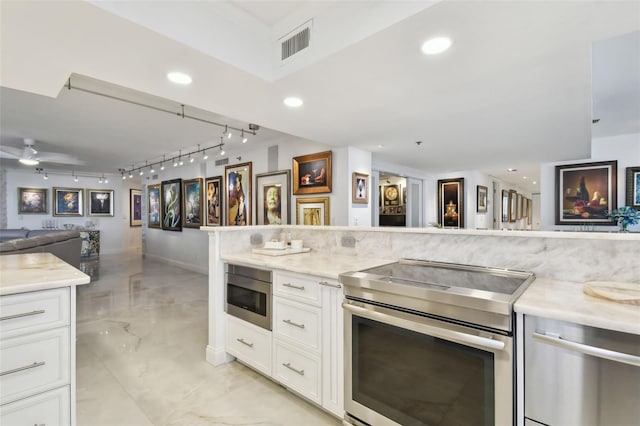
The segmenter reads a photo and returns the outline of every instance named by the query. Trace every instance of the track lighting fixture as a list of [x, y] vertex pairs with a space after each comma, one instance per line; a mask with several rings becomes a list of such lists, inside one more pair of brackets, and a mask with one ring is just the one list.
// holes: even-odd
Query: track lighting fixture
[[178, 159], [175, 159], [173, 165], [173, 167], [177, 167], [178, 165]]
[[73, 182], [78, 182], [79, 180], [78, 176], [74, 176], [73, 180], [75, 181]]
[[151, 174], [155, 173], [155, 170], [152, 165], [151, 167], [150, 165], [149, 172]]
[[242, 143], [246, 143], [248, 139], [247, 138], [244, 134], [244, 129], [243, 131], [242, 129], [241, 134]]
[[144, 173], [145, 172], [141, 169], [139, 172], [139, 174], [141, 177]]
[[220, 148], [220, 156], [221, 156], [225, 155], [225, 151], [223, 149], [224, 144], [223, 139], [223, 137], [221, 137], [221, 142], [219, 146]]
[[45, 173], [43, 177], [44, 180], [48, 180], [48, 178], [49, 178], [47, 173]]
[[102, 177], [103, 183], [106, 184], [109, 182], [108, 177], [107, 179], [103, 173]]

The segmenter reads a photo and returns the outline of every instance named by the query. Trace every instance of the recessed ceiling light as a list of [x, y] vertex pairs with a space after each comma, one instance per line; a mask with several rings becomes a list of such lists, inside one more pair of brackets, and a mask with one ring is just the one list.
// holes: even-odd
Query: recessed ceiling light
[[384, 149], [384, 145], [380, 144], [379, 143], [378, 148], [382, 149], [383, 147]]
[[436, 37], [431, 39], [430, 39], [423, 43], [421, 49], [424, 54], [431, 55], [437, 54], [441, 53], [445, 51], [451, 46], [452, 42], [450, 38], [446, 37]]
[[299, 107], [303, 105], [303, 100], [297, 97], [286, 97], [283, 102], [286, 106], [290, 107], [295, 108]]
[[187, 74], [180, 72], [170, 72], [167, 74], [167, 78], [172, 82], [177, 84], [186, 85], [191, 84], [192, 80], [191, 76]]
[[531, 182], [535, 185], [538, 183], [535, 181]]

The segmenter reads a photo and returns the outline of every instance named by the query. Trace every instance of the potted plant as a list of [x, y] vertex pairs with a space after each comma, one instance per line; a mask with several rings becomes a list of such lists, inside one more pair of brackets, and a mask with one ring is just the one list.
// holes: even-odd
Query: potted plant
[[617, 209], [615, 209], [607, 215], [611, 219], [615, 220], [620, 228], [621, 232], [628, 232], [628, 226], [637, 224], [640, 220], [640, 211], [637, 211], [632, 208], [628, 206], [624, 206]]

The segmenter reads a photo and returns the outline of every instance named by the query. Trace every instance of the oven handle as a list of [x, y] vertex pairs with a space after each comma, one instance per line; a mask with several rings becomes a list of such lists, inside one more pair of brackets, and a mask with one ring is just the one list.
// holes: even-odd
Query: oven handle
[[472, 335], [447, 329], [414, 322], [383, 313], [364, 308], [343, 302], [342, 307], [347, 310], [360, 316], [410, 330], [421, 332], [436, 337], [451, 341], [464, 344], [469, 344], [492, 351], [500, 351], [505, 349], [505, 343], [503, 342], [484, 337]]
[[560, 336], [556, 335], [542, 334], [535, 331], [532, 335], [533, 339], [537, 341], [569, 350], [621, 363], [629, 364], [635, 366], [640, 367], [640, 357], [624, 353], [601, 348], [588, 345], [564, 339]]

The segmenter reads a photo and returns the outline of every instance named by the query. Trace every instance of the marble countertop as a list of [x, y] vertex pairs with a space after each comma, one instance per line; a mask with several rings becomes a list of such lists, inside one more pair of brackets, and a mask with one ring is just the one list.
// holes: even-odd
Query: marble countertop
[[6, 295], [13, 294], [86, 284], [90, 282], [90, 277], [57, 257], [49, 253], [32, 253], [30, 254], [21, 254], [0, 256], [0, 295]]
[[278, 256], [272, 256], [250, 253], [241, 253], [225, 254], [221, 255], [222, 261], [233, 263], [233, 262], [246, 264], [259, 267], [279, 269], [333, 279], [337, 280], [340, 273], [351, 271], [356, 271], [390, 263], [396, 261], [388, 259], [362, 258], [351, 256], [312, 252]]
[[640, 335], [640, 306], [613, 302], [584, 294], [583, 289], [584, 283], [559, 281], [537, 278], [516, 302], [514, 306], [515, 312], [565, 321], [595, 327], [625, 332]]

